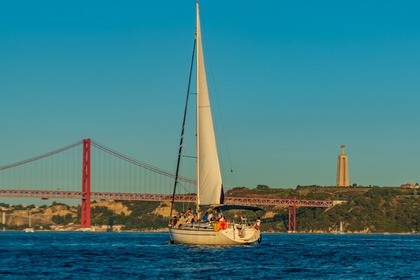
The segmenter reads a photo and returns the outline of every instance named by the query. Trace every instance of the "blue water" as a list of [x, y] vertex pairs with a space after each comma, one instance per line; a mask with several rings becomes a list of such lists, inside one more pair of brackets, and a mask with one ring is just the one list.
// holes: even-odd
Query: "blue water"
[[37, 232], [33, 233], [15, 232], [0, 232], [0, 279], [179, 279], [339, 279], [420, 279], [420, 235], [326, 235], [292, 234], [264, 234], [262, 243], [249, 246], [223, 247], [175, 245], [166, 244], [169, 238], [168, 233], [61, 233]]

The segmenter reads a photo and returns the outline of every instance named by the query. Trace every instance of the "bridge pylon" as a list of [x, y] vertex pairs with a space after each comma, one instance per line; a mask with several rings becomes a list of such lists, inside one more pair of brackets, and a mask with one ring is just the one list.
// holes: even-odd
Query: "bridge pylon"
[[288, 206], [288, 233], [295, 233], [296, 231], [296, 207], [297, 209], [296, 202], [296, 197], [294, 197], [293, 201], [293, 205]]
[[91, 139], [83, 139], [83, 149], [82, 172], [82, 197], [81, 220], [81, 228], [91, 228], [91, 212], [90, 208], [91, 196], [91, 191], [90, 187], [91, 179]]

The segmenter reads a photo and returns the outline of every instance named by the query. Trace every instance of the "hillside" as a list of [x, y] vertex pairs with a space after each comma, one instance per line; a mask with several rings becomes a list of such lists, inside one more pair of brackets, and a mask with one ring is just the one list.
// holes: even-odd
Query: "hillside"
[[[245, 188], [236, 188], [228, 192], [226, 196], [256, 196], [279, 197], [294, 197], [298, 199], [321, 200], [343, 200], [347, 202], [328, 209], [301, 207], [297, 209], [297, 228], [299, 232], [337, 232], [341, 221], [345, 232], [360, 233], [364, 232], [374, 233], [391, 232], [395, 233], [420, 232], [420, 199], [415, 190], [385, 187], [354, 187], [346, 188], [311, 186], [299, 186], [295, 189], [271, 189], [267, 186], [261, 185], [252, 190]], [[272, 213], [272, 217], [264, 217], [262, 230], [286, 232], [288, 213], [287, 209], [266, 206], [267, 214]]]
[[[228, 191], [225, 196], [248, 197], [270, 197], [291, 198], [315, 200], [341, 200], [347, 202], [328, 209], [322, 208], [311, 208], [301, 207], [297, 209], [297, 228], [299, 232], [337, 232], [340, 222], [343, 222], [344, 231], [350, 233], [403, 233], [420, 232], [420, 199], [415, 190], [385, 187], [354, 187], [346, 188], [311, 186], [299, 186], [294, 189], [275, 189], [264, 185], [260, 185], [255, 188], [238, 187]], [[170, 208], [169, 203], [126, 201], [101, 201], [92, 203], [91, 216], [92, 225], [99, 226], [119, 225], [120, 230], [163, 230], [167, 227]], [[32, 226], [38, 229], [51, 229], [56, 230], [65, 225], [73, 229], [80, 223], [80, 206], [70, 206], [52, 201], [50, 206], [20, 205], [14, 205], [0, 204], [0, 211], [6, 213], [6, 223], [0, 225], [10, 230], [20, 230], [28, 226], [30, 212]], [[266, 211], [262, 217], [261, 230], [268, 232], [287, 232], [288, 209], [275, 206], [263, 207]], [[175, 204], [175, 211], [180, 212], [194, 205], [182, 204]]]

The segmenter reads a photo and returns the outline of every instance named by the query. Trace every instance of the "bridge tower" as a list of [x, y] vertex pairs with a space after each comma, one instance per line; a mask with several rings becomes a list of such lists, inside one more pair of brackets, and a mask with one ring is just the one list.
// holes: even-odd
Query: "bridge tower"
[[344, 151], [345, 145], [341, 145], [341, 153], [338, 157], [337, 173], [336, 182], [336, 186], [347, 187], [351, 184], [349, 182], [348, 163], [348, 155], [344, 153]]
[[296, 233], [297, 229], [296, 228], [296, 212], [297, 208], [296, 203], [296, 197], [294, 197], [293, 201], [293, 205], [290, 205], [288, 208], [288, 233]]
[[90, 172], [91, 172], [90, 164], [91, 156], [91, 139], [83, 139], [83, 151], [82, 174], [82, 197], [81, 220], [81, 228], [91, 228], [91, 221], [90, 200], [91, 192], [90, 188], [91, 176]]

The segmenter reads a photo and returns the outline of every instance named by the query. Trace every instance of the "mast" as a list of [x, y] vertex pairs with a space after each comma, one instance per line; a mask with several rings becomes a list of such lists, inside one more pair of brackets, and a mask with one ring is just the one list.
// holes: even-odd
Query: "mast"
[[199, 51], [202, 52], [201, 47], [201, 32], [199, 12], [199, 3], [197, 0], [196, 5], [196, 30], [195, 37], [197, 42], [196, 49], [197, 47], [196, 64], [196, 85], [197, 89], [196, 96], [196, 193], [197, 191], [196, 199], [196, 203], [197, 213], [199, 212], [200, 198], [200, 139], [200, 128], [199, 99], [199, 59]]

